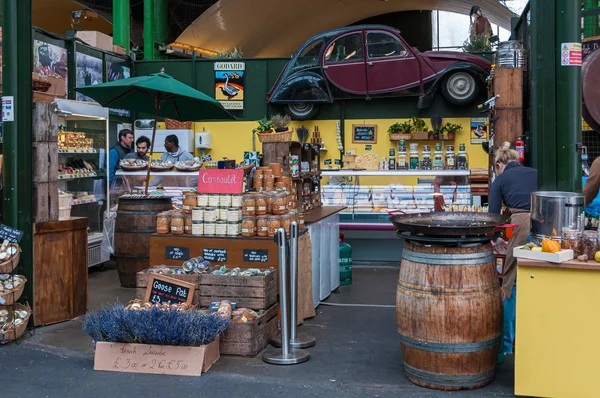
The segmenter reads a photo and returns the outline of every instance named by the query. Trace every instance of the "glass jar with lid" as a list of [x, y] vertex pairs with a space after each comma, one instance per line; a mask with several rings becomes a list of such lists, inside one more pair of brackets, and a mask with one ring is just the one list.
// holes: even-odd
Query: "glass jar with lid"
[[276, 192], [267, 192], [266, 195], [267, 210], [267, 214], [272, 214], [273, 204], [276, 196]]
[[445, 165], [446, 169], [451, 170], [455, 170], [456, 168], [456, 162], [454, 150], [454, 146], [449, 144], [446, 148], [446, 156]]
[[243, 216], [242, 219], [241, 234], [245, 237], [251, 237], [255, 236], [256, 232], [256, 218], [253, 216]]
[[275, 215], [281, 215], [287, 212], [288, 203], [289, 201], [287, 192], [277, 192], [274, 199], [273, 204], [272, 213]]
[[418, 146], [419, 144], [415, 143], [411, 143], [410, 146], [409, 165], [409, 169], [412, 170], [419, 170], [420, 168], [420, 162]]
[[159, 213], [157, 216], [157, 233], [160, 234], [168, 234], [170, 231], [170, 216], [169, 212], [162, 212], [164, 213]]
[[192, 214], [185, 214], [184, 217], [184, 233], [187, 234], [192, 234]]
[[183, 201], [182, 205], [184, 214], [191, 214], [194, 207], [197, 207], [197, 191], [186, 191], [184, 192], [183, 193]]
[[290, 235], [291, 224], [292, 220], [292, 216], [288, 213], [287, 214], [283, 214], [280, 218], [280, 222], [281, 228], [283, 228], [288, 236]]
[[257, 216], [256, 219], [256, 235], [260, 237], [267, 237], [268, 235], [268, 217], [267, 215], [263, 215], [261, 216]]
[[278, 215], [270, 215], [268, 218], [268, 236], [270, 237], [274, 237], [276, 233], [276, 232], [281, 226], [280, 216]]
[[433, 170], [444, 170], [444, 168], [445, 162], [441, 146], [439, 143], [435, 145], [435, 151], [433, 157], [432, 166], [433, 164]]
[[582, 254], [581, 244], [580, 237], [580, 230], [573, 228], [563, 228], [563, 232], [561, 245], [563, 249], [568, 250], [570, 249], [574, 251], [574, 256], [576, 257]]
[[396, 169], [399, 170], [408, 170], [409, 166], [409, 161], [407, 153], [406, 146], [404, 145], [404, 141], [402, 141], [399, 147], [396, 164]]
[[421, 156], [420, 165], [420, 169], [423, 170], [432, 170], [432, 165], [431, 150], [429, 145], [424, 145], [423, 147], [423, 151]]
[[255, 205], [255, 214], [258, 215], [263, 215], [267, 214], [267, 204], [266, 195], [262, 193], [258, 193], [254, 195]]
[[250, 194], [245, 194], [242, 199], [242, 212], [243, 216], [254, 216], [256, 212], [256, 205], [254, 195]]
[[176, 235], [180, 235], [184, 234], [184, 217], [182, 213], [180, 212], [176, 212], [172, 214], [171, 219], [171, 234]]
[[599, 236], [598, 231], [593, 230], [583, 231], [582, 244], [582, 254], [586, 254], [589, 260], [595, 259], [595, 253], [599, 250], [599, 246], [598, 242]]
[[460, 144], [459, 147], [459, 151], [456, 157], [456, 161], [457, 169], [460, 170], [468, 170], [469, 168], [468, 155], [465, 148], [465, 144]]

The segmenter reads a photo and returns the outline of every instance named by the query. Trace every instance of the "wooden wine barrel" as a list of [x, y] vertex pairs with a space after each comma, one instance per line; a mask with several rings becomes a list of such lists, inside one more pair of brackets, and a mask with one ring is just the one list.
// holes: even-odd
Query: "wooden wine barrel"
[[429, 247], [407, 242], [404, 247], [398, 282], [396, 304], [396, 317], [406, 375], [412, 383], [425, 387], [444, 390], [475, 389], [490, 383], [494, 377], [497, 355], [502, 333], [502, 308], [500, 288], [491, 245], [485, 244], [470, 248], [448, 247]]
[[157, 213], [168, 211], [172, 209], [171, 198], [141, 199], [119, 198], [114, 237], [115, 254], [121, 287], [136, 288], [136, 273], [150, 267], [149, 260], [149, 239], [151, 234], [156, 232]]

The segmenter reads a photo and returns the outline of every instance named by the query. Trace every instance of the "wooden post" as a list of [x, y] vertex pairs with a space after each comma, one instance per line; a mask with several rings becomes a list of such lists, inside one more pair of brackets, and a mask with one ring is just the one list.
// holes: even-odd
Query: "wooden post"
[[57, 147], [58, 133], [58, 118], [55, 112], [51, 111], [51, 105], [46, 103], [37, 103], [32, 111], [32, 124], [33, 146], [32, 157], [33, 198], [34, 202], [33, 211], [33, 221], [36, 223], [58, 220], [58, 151]]
[[519, 136], [523, 135], [523, 68], [497, 68], [494, 73], [494, 88], [495, 94], [501, 95], [496, 101], [496, 106], [495, 115], [499, 117], [495, 125], [495, 133], [494, 146], [497, 148], [502, 146], [503, 142], [507, 141], [514, 145]]

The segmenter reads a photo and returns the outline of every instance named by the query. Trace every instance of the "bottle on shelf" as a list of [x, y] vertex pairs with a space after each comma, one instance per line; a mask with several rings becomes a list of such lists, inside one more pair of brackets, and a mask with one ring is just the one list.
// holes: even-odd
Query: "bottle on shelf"
[[441, 143], [440, 145], [439, 143], [435, 145], [435, 151], [433, 157], [433, 170], [444, 170], [444, 165], [445, 165], [443, 153], [441, 147]]
[[460, 170], [469, 170], [468, 154], [467, 153], [465, 148], [465, 144], [460, 144], [459, 147], [459, 151], [456, 157], [456, 161], [457, 169]]
[[394, 148], [391, 148], [389, 152], [389, 170], [396, 170], [396, 156]]
[[456, 168], [456, 160], [455, 156], [454, 147], [453, 145], [448, 145], [446, 150], [446, 154], [445, 167], [448, 170], [455, 170]]
[[421, 154], [420, 169], [423, 170], [432, 170], [432, 165], [431, 150], [429, 145], [424, 145], [422, 155]]
[[410, 170], [419, 170], [420, 168], [420, 160], [418, 146], [420, 145], [417, 143], [411, 143], [410, 146], [409, 167]]
[[407, 153], [406, 146], [401, 144], [405, 143], [403, 141], [402, 141], [398, 151], [398, 155], [396, 165], [396, 169], [399, 170], [408, 170], [409, 166], [409, 159]]

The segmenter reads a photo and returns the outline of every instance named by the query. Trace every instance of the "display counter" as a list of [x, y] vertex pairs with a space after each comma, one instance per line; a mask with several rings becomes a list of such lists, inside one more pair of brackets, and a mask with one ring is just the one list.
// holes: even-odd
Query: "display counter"
[[597, 314], [600, 303], [600, 263], [572, 261], [559, 264], [519, 259], [517, 271], [517, 297], [515, 369], [515, 394], [521, 396], [552, 397], [600, 397], [600, 385], [597, 374], [597, 361], [600, 356], [600, 347], [597, 343], [599, 324]]

